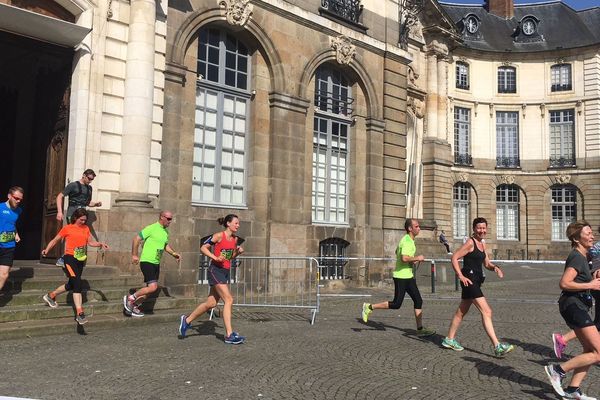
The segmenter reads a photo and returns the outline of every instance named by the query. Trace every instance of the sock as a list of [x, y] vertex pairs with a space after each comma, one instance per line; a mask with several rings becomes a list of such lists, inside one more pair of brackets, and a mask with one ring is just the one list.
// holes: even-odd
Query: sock
[[568, 386], [565, 390], [565, 392], [569, 393], [573, 393], [579, 390], [579, 387]]
[[53, 292], [49, 292], [48, 294], [51, 299], [54, 300], [56, 299], [56, 295], [54, 291]]
[[554, 364], [554, 370], [559, 373], [559, 374], [564, 376], [566, 373], [562, 368], [560, 365], [556, 364], [555, 366]]
[[135, 293], [130, 295], [129, 294], [128, 300], [132, 302], [135, 302], [136, 298], [137, 299], [135, 295]]
[[77, 315], [81, 314], [82, 312], [83, 314], [83, 308], [81, 307], [77, 307], [76, 310]]

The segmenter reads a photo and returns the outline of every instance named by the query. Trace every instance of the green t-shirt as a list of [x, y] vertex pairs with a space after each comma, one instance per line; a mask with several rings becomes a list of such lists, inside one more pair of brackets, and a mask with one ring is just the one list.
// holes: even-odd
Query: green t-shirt
[[396, 251], [396, 255], [397, 259], [396, 263], [396, 267], [393, 273], [393, 278], [408, 279], [413, 278], [413, 274], [412, 263], [406, 263], [402, 262], [402, 255], [413, 257], [416, 252], [416, 247], [414, 241], [409, 234], [405, 234], [399, 242]]
[[146, 226], [143, 230], [139, 232], [139, 235], [144, 241], [142, 252], [140, 258], [140, 262], [146, 262], [154, 264], [160, 264], [161, 258], [166, 245], [168, 244], [168, 237], [169, 235], [167, 229], [162, 226], [158, 221], [156, 223]]

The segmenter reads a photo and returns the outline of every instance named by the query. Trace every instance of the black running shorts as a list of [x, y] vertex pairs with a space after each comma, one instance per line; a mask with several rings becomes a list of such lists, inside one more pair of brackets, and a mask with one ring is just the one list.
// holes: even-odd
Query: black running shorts
[[228, 284], [230, 280], [230, 270], [210, 264], [208, 270], [208, 280], [209, 286], [213, 286], [219, 284]]
[[15, 249], [14, 247], [12, 248], [0, 248], [0, 265], [12, 267], [13, 265], [14, 255]]
[[143, 274], [144, 278], [144, 282], [147, 284], [158, 282], [160, 271], [160, 264], [155, 264], [147, 262], [140, 262], [140, 268]]

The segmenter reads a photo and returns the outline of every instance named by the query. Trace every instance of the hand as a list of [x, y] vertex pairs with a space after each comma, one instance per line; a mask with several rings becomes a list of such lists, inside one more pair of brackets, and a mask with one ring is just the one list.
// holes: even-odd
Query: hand
[[237, 255], [241, 255], [244, 251], [244, 249], [240, 246], [238, 246], [237, 249]]
[[220, 255], [213, 260], [216, 262], [221, 263], [225, 261], [226, 260], [224, 256], [222, 255]]
[[594, 270], [593, 277], [594, 278], [600, 278], [600, 269], [595, 271]]
[[132, 264], [138, 264], [139, 262], [139, 256], [135, 255], [132, 255]]
[[591, 281], [590, 281], [589, 285], [590, 285], [589, 289], [594, 290], [600, 290], [600, 278], [596, 278]]
[[100, 243], [100, 246], [102, 250], [106, 250], [109, 249], [109, 245], [105, 243]]
[[64, 217], [62, 212], [58, 212], [56, 216], [56, 220], [58, 221], [62, 221]]
[[501, 278], [505, 277], [504, 276], [504, 275], [503, 271], [500, 269], [501, 268], [496, 266], [495, 268], [495, 272], [496, 272], [498, 277]]
[[21, 239], [18, 233], [15, 235], [15, 242], [18, 243], [22, 240]]
[[173, 252], [172, 255], [177, 261], [178, 263], [181, 262], [181, 258], [182, 259], [180, 254], [175, 252]]
[[459, 279], [463, 284], [464, 286], [468, 286], [472, 285], [472, 281], [464, 276], [465, 275], [461, 275], [460, 277], [459, 275]]
[[47, 253], [47, 250], [45, 249], [41, 251], [41, 255], [44, 257], [46, 257]]
[[102, 202], [101, 201], [97, 201], [95, 204], [96, 207], [98, 207], [102, 206]]
[[421, 262], [425, 260], [424, 256], [422, 255], [417, 256], [415, 257], [415, 261]]

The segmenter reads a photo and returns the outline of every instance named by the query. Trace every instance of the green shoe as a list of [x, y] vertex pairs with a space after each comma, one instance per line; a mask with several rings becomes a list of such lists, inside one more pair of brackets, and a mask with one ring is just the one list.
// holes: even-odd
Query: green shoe
[[363, 303], [362, 310], [362, 319], [365, 324], [366, 322], [367, 324], [369, 315], [372, 311], [371, 306], [371, 304], [367, 303]]
[[418, 329], [416, 335], [418, 336], [425, 337], [430, 336], [435, 334], [436, 332], [435, 330], [424, 327], [422, 327]]
[[494, 355], [497, 357], [502, 357], [513, 350], [514, 350], [514, 346], [512, 344], [506, 343], [500, 343], [495, 347], [494, 351]]
[[447, 337], [445, 337], [441, 344], [443, 347], [457, 351], [461, 351], [464, 350], [464, 347], [460, 345], [460, 343], [455, 339], [451, 339]]

